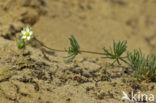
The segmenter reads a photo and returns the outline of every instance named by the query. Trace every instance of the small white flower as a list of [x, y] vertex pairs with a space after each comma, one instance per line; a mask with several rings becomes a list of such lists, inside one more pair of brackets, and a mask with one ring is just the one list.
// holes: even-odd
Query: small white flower
[[33, 36], [33, 32], [31, 31], [29, 27], [25, 27], [27, 28], [24, 28], [21, 32], [22, 37], [21, 38], [26, 40], [30, 40]]

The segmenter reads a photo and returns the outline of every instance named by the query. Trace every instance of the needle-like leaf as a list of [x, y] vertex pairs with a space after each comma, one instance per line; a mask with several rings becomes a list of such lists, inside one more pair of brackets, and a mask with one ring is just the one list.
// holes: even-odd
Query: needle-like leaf
[[71, 46], [67, 49], [64, 51], [68, 52], [69, 55], [63, 58], [67, 58], [68, 59], [64, 61], [67, 63], [72, 62], [75, 57], [80, 53], [80, 47], [77, 41], [73, 35], [70, 35], [72, 36], [68, 39], [70, 40], [70, 44]]
[[132, 52], [128, 52], [127, 55], [128, 61], [136, 68], [132, 68], [133, 75], [137, 78], [140, 79], [155, 80], [156, 80], [156, 58], [154, 57], [148, 56], [150, 55], [144, 56], [143, 55], [140, 49], [139, 50], [135, 50]]
[[111, 47], [108, 51], [106, 48], [103, 48], [104, 52], [104, 56], [105, 54], [106, 56], [102, 58], [106, 58], [113, 59], [114, 60], [112, 64], [110, 65], [113, 65], [116, 61], [119, 65], [120, 63], [120, 59], [125, 57], [121, 57], [121, 55], [126, 51], [127, 45], [127, 41], [124, 41], [120, 42], [122, 41], [115, 42], [114, 40], [113, 45], [113, 50]]

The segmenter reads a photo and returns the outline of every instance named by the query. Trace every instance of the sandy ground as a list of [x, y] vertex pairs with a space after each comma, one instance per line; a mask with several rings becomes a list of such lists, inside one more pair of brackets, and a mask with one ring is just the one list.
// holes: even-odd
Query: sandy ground
[[110, 61], [101, 59], [100, 56], [96, 55], [83, 54], [78, 56], [71, 64], [65, 64], [62, 57], [67, 54], [50, 51], [42, 47], [36, 42], [29, 44], [25, 50], [19, 50], [16, 46], [16, 42], [19, 37], [20, 32], [24, 27], [28, 25], [32, 27], [35, 37], [51, 48], [63, 49], [69, 46], [68, 37], [73, 34], [78, 40], [82, 50], [87, 50], [103, 52], [101, 48], [110, 46], [113, 40], [128, 40], [128, 50], [132, 50], [138, 48], [142, 49], [143, 53], [148, 53], [156, 55], [156, 11], [155, 13], [156, 5], [156, 0], [0, 0], [0, 103], [132, 103], [128, 101], [122, 101], [121, 99], [123, 95], [121, 91], [125, 91], [129, 94], [133, 91], [136, 93], [140, 92], [143, 93], [156, 95], [155, 82], [140, 82], [135, 80], [127, 71], [127, 67], [117, 66], [111, 67], [107, 65]]

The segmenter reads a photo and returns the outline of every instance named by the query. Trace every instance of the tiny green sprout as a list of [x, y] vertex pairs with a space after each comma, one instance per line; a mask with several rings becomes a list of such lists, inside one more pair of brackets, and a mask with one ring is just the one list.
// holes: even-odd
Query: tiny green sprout
[[117, 42], [113, 41], [113, 50], [111, 47], [110, 50], [109, 50], [105, 48], [103, 48], [105, 57], [101, 57], [103, 58], [107, 58], [112, 59], [114, 60], [111, 65], [113, 65], [116, 61], [119, 65], [120, 64], [120, 60], [124, 60], [122, 59], [126, 57], [121, 57], [122, 54], [126, 51], [127, 45], [127, 41], [119, 41]]
[[133, 67], [134, 70], [132, 70], [134, 77], [139, 78], [141, 78], [142, 74], [145, 74], [146, 72], [146, 62], [145, 58], [142, 53], [140, 49], [139, 50], [135, 50], [132, 52], [128, 52], [127, 55], [128, 61], [129, 61], [132, 66], [133, 64], [134, 69]]
[[17, 47], [20, 49], [24, 48], [26, 44], [26, 42], [33, 38], [33, 34], [32, 30], [28, 27], [24, 28], [21, 32], [21, 41], [20, 39], [17, 43]]
[[22, 39], [17, 42], [17, 46], [20, 50], [21, 49], [25, 47], [25, 43], [24, 39]]
[[71, 35], [70, 39], [69, 37], [70, 43], [71, 46], [67, 49], [64, 51], [67, 52], [69, 55], [65, 57], [63, 58], [67, 58], [68, 59], [64, 61], [67, 63], [72, 62], [75, 57], [80, 53], [80, 47], [77, 41], [73, 35]]
[[146, 76], [147, 76], [149, 80], [156, 80], [156, 57], [152, 57], [148, 55], [146, 58], [146, 66], [148, 67], [148, 71], [146, 72]]
[[135, 50], [132, 52], [127, 52], [127, 57], [129, 61], [134, 67], [139, 68], [145, 66], [145, 59], [140, 49], [139, 50]]
[[154, 57], [148, 56], [150, 55], [145, 56], [143, 55], [140, 49], [139, 50], [135, 50], [131, 52], [128, 52], [127, 55], [128, 60], [134, 67], [132, 70], [134, 77], [136, 77], [138, 79], [155, 80], [156, 80], [156, 58]]

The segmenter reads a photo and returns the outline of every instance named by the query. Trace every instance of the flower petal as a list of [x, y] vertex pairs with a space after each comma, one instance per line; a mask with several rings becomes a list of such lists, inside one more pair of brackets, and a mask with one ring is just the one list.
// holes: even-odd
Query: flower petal
[[26, 32], [23, 30], [21, 32], [24, 36]]
[[29, 36], [28, 35], [27, 40], [30, 40], [32, 38]]
[[33, 33], [31, 30], [29, 34], [32, 35]]
[[27, 27], [26, 30], [28, 33], [30, 31], [29, 27]]
[[26, 36], [22, 36], [22, 39], [26, 39], [27, 37]]

